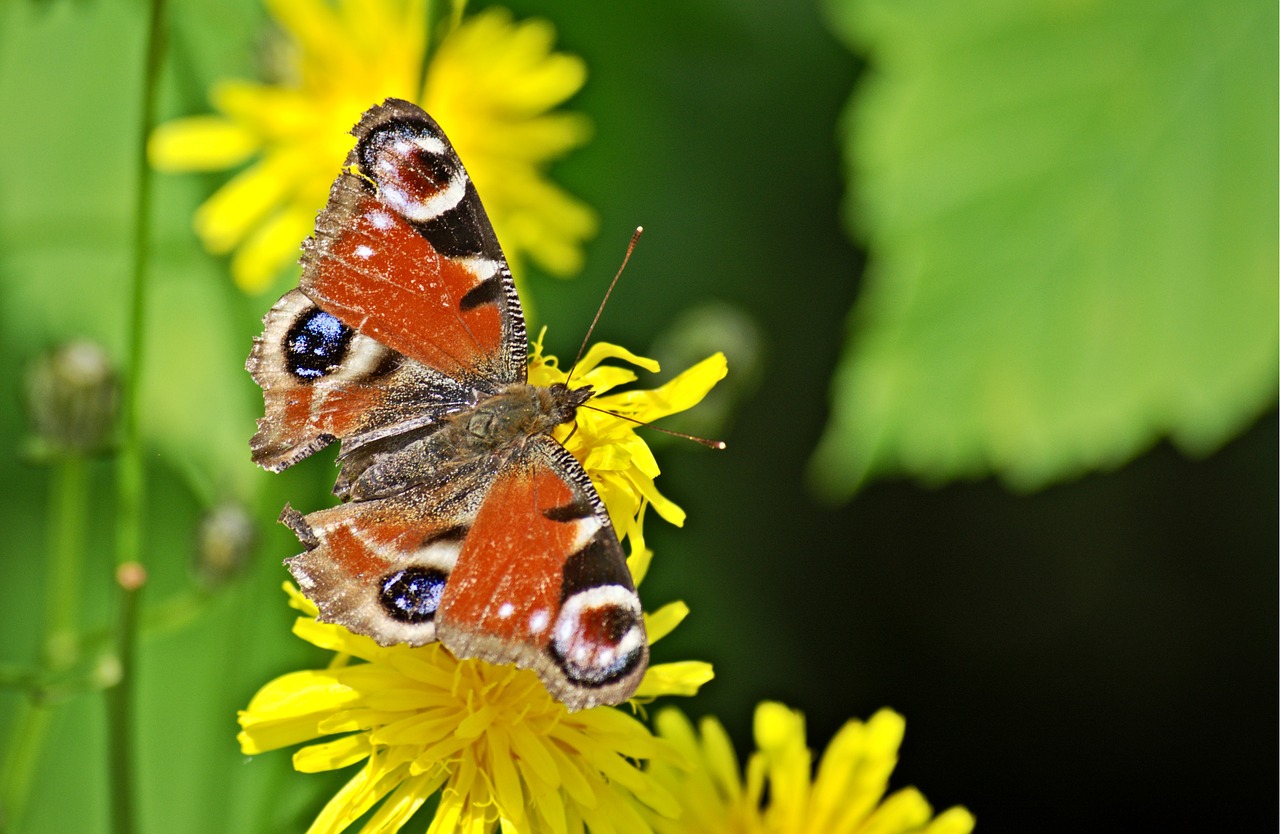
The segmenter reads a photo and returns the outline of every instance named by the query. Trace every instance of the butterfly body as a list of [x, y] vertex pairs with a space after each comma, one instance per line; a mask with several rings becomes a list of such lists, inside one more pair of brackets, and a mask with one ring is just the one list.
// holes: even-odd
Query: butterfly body
[[384, 645], [441, 642], [456, 655], [533, 668], [553, 695], [573, 709], [620, 702], [633, 693], [647, 665], [647, 640], [638, 598], [607, 511], [582, 467], [550, 434], [558, 426], [572, 421], [592, 389], [528, 384], [524, 321], [509, 269], [466, 171], [436, 123], [411, 103], [390, 100], [366, 113], [354, 130], [357, 142], [304, 249], [304, 278], [269, 311], [246, 367], [264, 390], [266, 413], [251, 444], [255, 461], [278, 472], [335, 440], [341, 440], [336, 494], [345, 503], [305, 515], [287, 506], [282, 516], [307, 549], [285, 563], [325, 621], [339, 623]]
[[416, 485], [437, 480], [441, 473], [462, 470], [482, 462], [499, 469], [510, 457], [521, 453], [525, 444], [538, 435], [547, 434], [557, 426], [574, 421], [577, 407], [592, 395], [589, 387], [571, 389], [562, 384], [544, 387], [515, 382], [490, 396], [478, 395], [476, 404], [445, 417], [427, 428], [394, 437], [394, 442], [383, 449], [367, 449], [362, 453], [354, 452], [342, 459], [343, 474], [336, 491], [343, 500], [367, 501], [399, 493]]

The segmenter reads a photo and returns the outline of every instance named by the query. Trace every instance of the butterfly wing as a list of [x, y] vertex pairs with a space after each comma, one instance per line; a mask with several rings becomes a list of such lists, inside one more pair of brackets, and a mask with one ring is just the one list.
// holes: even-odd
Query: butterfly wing
[[523, 317], [510, 270], [472, 182], [441, 128], [423, 110], [405, 101], [390, 99], [366, 112], [353, 131], [357, 141], [331, 191], [327, 207], [318, 217], [315, 235], [304, 244], [302, 292], [349, 327], [422, 364], [483, 390], [525, 379], [527, 346]]
[[308, 548], [286, 563], [306, 595], [317, 604], [322, 621], [337, 623], [386, 645], [401, 643], [420, 645], [438, 639], [455, 655], [534, 669], [550, 693], [572, 709], [619, 703], [633, 694], [647, 667], [648, 647], [640, 605], [619, 541], [597, 494], [579, 463], [553, 439], [539, 435], [500, 465], [495, 474], [492, 460], [444, 467], [433, 481], [386, 498], [349, 503], [303, 516], [288, 507], [282, 517]]
[[357, 140], [317, 220], [316, 234], [305, 242], [300, 289], [287, 293], [269, 313], [246, 367], [265, 391], [265, 416], [252, 443], [255, 462], [277, 472], [338, 438], [344, 439], [344, 453], [371, 441], [433, 423], [443, 415], [474, 404], [477, 392], [490, 392], [526, 378], [526, 332], [511, 273], [469, 176], [439, 126], [416, 105], [390, 98], [366, 112], [353, 130]]
[[287, 506], [280, 519], [296, 533], [307, 550], [285, 562], [306, 596], [318, 605], [320, 621], [342, 624], [354, 633], [368, 635], [384, 646], [399, 643], [422, 645], [436, 640], [435, 616], [442, 594], [487, 487], [489, 473], [481, 461], [468, 465], [443, 466], [433, 480], [381, 499], [349, 502], [304, 516]]
[[535, 670], [550, 693], [572, 709], [622, 702], [635, 691], [647, 667], [648, 647], [640, 605], [619, 541], [603, 505], [581, 465], [553, 439], [545, 435], [534, 437], [497, 473], [464, 540], [441, 601], [436, 623], [438, 638], [458, 657], [478, 657], [494, 663], [510, 663]]
[[444, 416], [475, 404], [474, 388], [439, 371], [412, 360], [340, 322], [297, 289], [285, 294], [266, 315], [264, 333], [257, 337], [246, 367], [264, 392], [264, 415], [250, 444], [254, 461], [272, 471], [280, 471], [338, 438], [350, 438], [343, 446], [350, 448], [436, 422]]

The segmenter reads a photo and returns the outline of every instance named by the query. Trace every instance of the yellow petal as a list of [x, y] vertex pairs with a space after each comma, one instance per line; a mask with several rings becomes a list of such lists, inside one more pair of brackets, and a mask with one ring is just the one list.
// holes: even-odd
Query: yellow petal
[[555, 761], [547, 751], [545, 746], [525, 724], [516, 723], [511, 726], [511, 736], [512, 750], [520, 759], [529, 763], [549, 788], [558, 788], [561, 783], [560, 773]]
[[295, 206], [278, 212], [260, 225], [256, 231], [236, 250], [231, 263], [232, 275], [237, 285], [246, 292], [255, 293], [268, 288], [284, 266], [298, 260], [301, 243], [310, 233], [315, 211]]
[[604, 342], [599, 342], [590, 346], [578, 364], [578, 373], [587, 374], [604, 360], [611, 359], [620, 359], [643, 369], [656, 373], [660, 371], [660, 365], [654, 360], [639, 356], [620, 346]]
[[[899, 834], [903, 832], [917, 830], [930, 820], [932, 809], [921, 793], [913, 788], [908, 788], [890, 795], [875, 810], [865, 822], [858, 826], [858, 834]], [[852, 827], [843, 830], [853, 831]]]
[[[210, 91], [210, 99], [216, 109], [232, 120], [253, 130], [259, 141], [278, 151], [285, 149], [280, 143], [315, 137], [308, 135], [308, 127], [314, 133], [317, 126], [317, 113], [315, 103], [304, 91], [294, 88], [277, 86], [239, 79], [228, 79], [215, 82]], [[338, 126], [332, 125], [327, 129], [335, 131], [339, 130]]]
[[775, 702], [762, 702], [756, 709], [754, 724], [756, 742], [766, 763], [770, 790], [769, 818], [783, 831], [799, 831], [808, 802], [810, 771], [810, 756], [805, 744], [804, 718], [800, 713]]
[[590, 385], [597, 396], [602, 393], [616, 387], [627, 384], [636, 380], [637, 376], [632, 370], [615, 366], [601, 366], [593, 368], [588, 372], [581, 371], [581, 365], [578, 369], [574, 369], [574, 378], [571, 380], [575, 387], [582, 385]]
[[966, 809], [962, 807], [953, 807], [936, 817], [924, 830], [924, 834], [969, 834], [973, 831], [976, 822], [974, 816]]
[[381, 804], [375, 813], [361, 830], [361, 834], [393, 834], [400, 831], [431, 795], [438, 791], [446, 777], [446, 773], [436, 774], [421, 774], [412, 776], [401, 784], [387, 800]]
[[362, 635], [355, 635], [343, 627], [332, 624], [321, 623], [308, 617], [300, 617], [295, 620], [293, 633], [302, 639], [324, 649], [350, 654], [366, 659], [379, 656], [385, 652], [370, 638]]
[[319, 611], [315, 603], [301, 593], [301, 591], [290, 581], [285, 580], [282, 584], [283, 589], [289, 597], [288, 604], [293, 608], [300, 611], [306, 615], [313, 618], [318, 616]]
[[372, 756], [366, 765], [329, 801], [308, 830], [308, 834], [316, 834], [341, 831], [365, 813], [379, 800], [404, 779], [403, 768], [389, 769], [380, 766]]
[[654, 509], [663, 519], [677, 527], [682, 527], [686, 517], [685, 511], [676, 504], [658, 492], [651, 478], [642, 477], [636, 473], [631, 476], [634, 485]]
[[644, 422], [650, 422], [664, 416], [686, 410], [700, 402], [706, 395], [727, 373], [727, 363], [723, 354], [716, 353], [677, 376], [664, 385], [649, 391], [630, 391], [612, 396], [611, 402], [618, 402], [617, 408]]
[[216, 254], [225, 253], [242, 241], [250, 232], [295, 185], [297, 173], [297, 160], [290, 154], [272, 154], [237, 175], [216, 192], [197, 209], [194, 220], [195, 228], [207, 248]]
[[348, 46], [343, 37], [350, 37], [343, 27], [333, 6], [320, 0], [265, 0], [271, 15], [298, 45], [301, 52], [318, 55], [339, 55], [346, 52]]
[[670, 633], [688, 616], [689, 608], [685, 603], [679, 601], [670, 603], [653, 613], [644, 615], [646, 631], [651, 645], [657, 642]]
[[261, 148], [261, 143], [257, 136], [240, 125], [219, 116], [196, 116], [177, 119], [157, 126], [149, 137], [147, 150], [149, 162], [155, 169], [168, 172], [222, 170], [242, 163]]
[[639, 698], [654, 698], [667, 695], [678, 696], [694, 696], [702, 686], [714, 678], [714, 671], [711, 664], [700, 661], [681, 661], [662, 664], [653, 664], [648, 667], [634, 697]]
[[737, 802], [741, 799], [743, 788], [739, 775], [739, 763], [731, 741], [722, 724], [713, 717], [706, 717], [700, 723], [706, 765], [715, 782], [725, 791], [731, 801]]
[[653, 551], [644, 547], [642, 538], [638, 532], [633, 533], [629, 532], [631, 552], [627, 559], [628, 568], [634, 583], [638, 586], [643, 582], [654, 555]]
[[568, 834], [569, 830], [564, 802], [556, 793], [539, 794], [534, 797], [535, 806], [542, 818], [546, 823], [546, 830], [552, 834]]
[[364, 759], [370, 754], [372, 748], [366, 736], [355, 734], [325, 743], [307, 746], [294, 753], [293, 762], [295, 770], [312, 773], [342, 768]]
[[881, 709], [865, 723], [850, 720], [833, 738], [819, 766], [814, 788], [814, 804], [835, 821], [833, 827], [851, 830], [874, 812], [887, 788], [890, 777], [898, 762], [898, 753], [905, 730], [905, 720], [892, 710]]
[[339, 681], [334, 674], [326, 671], [307, 670], [287, 674], [273, 680], [259, 690], [239, 717], [242, 751], [249, 755], [315, 738], [319, 719], [336, 709], [356, 702], [359, 696]]
[[673, 707], [667, 707], [658, 712], [654, 720], [654, 724], [660, 736], [673, 744], [678, 749], [687, 766], [691, 764], [690, 760], [699, 758], [699, 748], [697, 739], [691, 722], [681, 711]]
[[[627, 429], [623, 441], [607, 442], [603, 432], [593, 431], [589, 434], [580, 429], [584, 443], [595, 441], [592, 445], [586, 447], [570, 442], [570, 452], [585, 451], [582, 460], [584, 467], [590, 472], [601, 474], [605, 472], [624, 472], [632, 467], [633, 457], [643, 449], [647, 452], [647, 445]], [[583, 430], [597, 421], [584, 420]], [[646, 463], [652, 459], [651, 454], [646, 454]]]
[[508, 737], [505, 732], [495, 731], [486, 735], [490, 753], [489, 763], [491, 771], [494, 799], [500, 812], [518, 825], [523, 822], [524, 794], [516, 767], [512, 760]]
[[817, 825], [833, 830], [845, 830], [854, 825], [872, 811], [883, 795], [893, 764], [891, 760], [887, 769], [867, 760], [866, 742], [868, 733], [865, 725], [858, 721], [849, 721], [839, 730], [822, 755], [814, 782], [812, 796], [813, 815]]

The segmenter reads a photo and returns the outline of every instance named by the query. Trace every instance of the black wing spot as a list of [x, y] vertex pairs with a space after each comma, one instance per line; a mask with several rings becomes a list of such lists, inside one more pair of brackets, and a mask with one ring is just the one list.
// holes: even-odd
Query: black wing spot
[[462, 257], [482, 255], [495, 260], [501, 258], [501, 250], [473, 183], [468, 179], [465, 195], [459, 203], [431, 220], [414, 224], [415, 229], [440, 253], [448, 257]]
[[438, 531], [434, 531], [426, 536], [420, 544], [420, 548], [425, 548], [435, 544], [443, 543], [450, 544], [460, 544], [466, 537], [470, 529], [468, 525], [454, 525]]
[[354, 331], [330, 314], [318, 308], [312, 308], [300, 316], [288, 331], [283, 345], [286, 367], [293, 376], [304, 382], [312, 382], [336, 371], [342, 364], [346, 357]]
[[460, 309], [465, 312], [480, 306], [495, 303], [501, 296], [502, 290], [500, 278], [495, 275], [478, 284], [466, 293], [460, 301]]
[[382, 579], [379, 600], [384, 609], [391, 618], [404, 623], [415, 624], [431, 621], [438, 608], [448, 576], [446, 572], [435, 568], [414, 567], [395, 571]]
[[602, 528], [585, 546], [566, 561], [562, 570], [562, 603], [574, 594], [600, 586], [617, 585], [634, 592], [634, 585], [619, 543], [609, 528]]
[[549, 520], [556, 522], [566, 523], [593, 516], [597, 513], [591, 503], [587, 500], [579, 499], [565, 505], [551, 508], [543, 511], [542, 515]]

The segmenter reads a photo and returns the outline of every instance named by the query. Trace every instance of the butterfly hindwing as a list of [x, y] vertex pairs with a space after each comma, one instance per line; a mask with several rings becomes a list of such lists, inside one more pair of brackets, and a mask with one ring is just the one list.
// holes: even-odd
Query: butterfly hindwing
[[646, 667], [648, 649], [641, 608], [619, 541], [601, 502], [580, 464], [557, 442], [545, 435], [532, 438], [494, 478], [460, 551], [438, 612], [437, 632], [442, 642], [458, 657], [478, 657], [494, 663], [513, 663], [536, 671], [549, 691], [573, 709], [624, 700], [635, 691]]
[[449, 478], [381, 499], [351, 502], [304, 516], [287, 506], [281, 518], [307, 547], [305, 552], [285, 562], [302, 590], [318, 606], [321, 621], [341, 624], [353, 632], [370, 636], [383, 646], [398, 643], [421, 645], [436, 640], [435, 614], [488, 483], [484, 474], [475, 467], [456, 467]]
[[353, 131], [357, 141], [330, 193], [328, 204], [317, 220], [316, 234], [304, 244], [302, 291], [347, 325], [404, 355], [460, 381], [491, 390], [494, 385], [525, 380], [527, 347], [523, 318], [510, 270], [467, 172], [438, 125], [420, 109], [406, 102], [392, 99], [368, 111]]
[[401, 643], [419, 645], [440, 639], [454, 655], [534, 669], [550, 693], [573, 709], [623, 701], [635, 691], [647, 665], [647, 639], [640, 605], [620, 544], [595, 491], [579, 463], [553, 439], [539, 435], [509, 457], [495, 474], [484, 462], [455, 466], [446, 476], [386, 498], [351, 502], [305, 516], [287, 507], [281, 519], [295, 531], [308, 549], [286, 563], [306, 595], [318, 605], [321, 621], [337, 623], [386, 645]]

